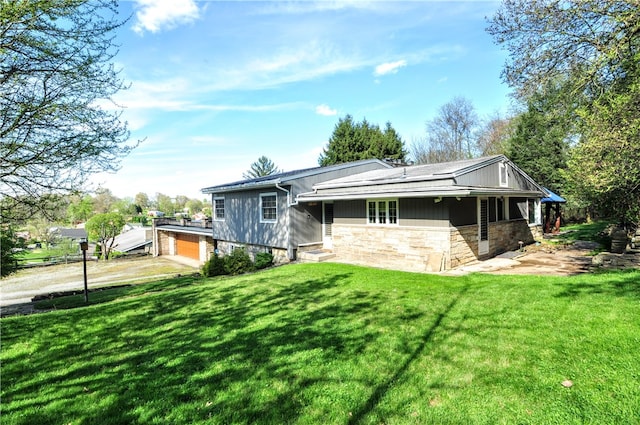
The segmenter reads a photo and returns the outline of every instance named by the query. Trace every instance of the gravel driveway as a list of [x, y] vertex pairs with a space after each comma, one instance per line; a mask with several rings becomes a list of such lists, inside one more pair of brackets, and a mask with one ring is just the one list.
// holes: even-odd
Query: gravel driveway
[[[84, 290], [83, 266], [81, 262], [62, 265], [24, 269], [0, 281], [0, 306], [3, 310], [2, 315], [7, 314], [10, 306], [29, 303], [34, 296], [73, 290]], [[165, 257], [140, 257], [129, 259], [119, 259], [106, 262], [100, 261], [87, 261], [87, 279], [89, 289], [127, 283], [140, 283], [172, 276], [179, 274], [189, 274], [198, 272], [198, 265], [196, 261], [183, 260], [179, 262]]]

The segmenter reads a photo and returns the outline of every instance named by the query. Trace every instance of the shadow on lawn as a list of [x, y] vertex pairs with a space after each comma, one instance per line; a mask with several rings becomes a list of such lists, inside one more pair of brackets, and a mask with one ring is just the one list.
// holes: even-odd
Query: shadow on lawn
[[586, 295], [592, 295], [596, 294], [611, 295], [621, 297], [627, 297], [640, 298], [640, 273], [636, 270], [625, 270], [621, 271], [610, 271], [588, 275], [583, 275], [579, 278], [569, 283], [565, 283], [561, 284], [562, 290], [555, 296], [560, 297], [570, 297], [574, 298]]
[[20, 321], [3, 322], [3, 336], [9, 340], [28, 334], [39, 335], [30, 343], [32, 350], [3, 359], [3, 414], [17, 424], [50, 423], [193, 423], [210, 419], [220, 423], [285, 423], [294, 421], [311, 401], [305, 393], [308, 388], [331, 379], [315, 372], [305, 362], [321, 367], [330, 362], [356, 356], [377, 336], [364, 323], [351, 320], [353, 313], [360, 311], [375, 311], [384, 301], [375, 294], [336, 291], [349, 274], [334, 274], [285, 286], [269, 281], [273, 274], [262, 279], [234, 280], [234, 286], [222, 281], [217, 288], [196, 283], [187, 288], [178, 288], [166, 293], [153, 294], [106, 304], [90, 309], [72, 309], [52, 319], [47, 330], [45, 320], [32, 316]]
[[363, 405], [350, 417], [349, 424], [358, 424], [372, 412], [380, 401], [389, 391], [407, 372], [412, 364], [418, 358], [424, 354], [425, 350], [432, 340], [433, 336], [441, 326], [443, 322], [467, 292], [469, 286], [464, 286], [444, 309], [437, 315], [435, 320], [431, 326], [427, 328], [419, 342], [419, 344], [408, 357], [407, 356], [403, 363], [398, 366], [394, 374], [386, 380], [378, 385]]

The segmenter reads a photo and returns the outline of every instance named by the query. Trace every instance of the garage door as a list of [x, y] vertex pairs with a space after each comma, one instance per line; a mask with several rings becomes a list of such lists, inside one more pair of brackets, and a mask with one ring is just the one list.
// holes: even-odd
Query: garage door
[[186, 257], [198, 260], [200, 259], [199, 250], [199, 235], [177, 234], [176, 242], [177, 244], [177, 255]]

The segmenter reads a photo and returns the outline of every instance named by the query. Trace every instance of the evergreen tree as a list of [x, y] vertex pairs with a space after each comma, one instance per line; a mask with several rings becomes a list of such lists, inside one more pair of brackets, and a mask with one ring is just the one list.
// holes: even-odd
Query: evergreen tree
[[563, 172], [567, 166], [567, 158], [572, 127], [571, 118], [561, 111], [567, 110], [562, 103], [562, 90], [555, 86], [544, 92], [537, 93], [531, 97], [527, 103], [527, 110], [515, 117], [513, 134], [506, 142], [505, 155], [515, 163], [537, 182], [555, 192], [562, 193], [564, 186], [564, 176]]
[[348, 115], [340, 119], [336, 125], [327, 145], [320, 156], [318, 161], [321, 166], [350, 162], [359, 160], [375, 158], [383, 160], [392, 159], [402, 162], [406, 160], [407, 153], [404, 147], [404, 143], [391, 124], [387, 122], [384, 130], [380, 130], [379, 126], [370, 124], [366, 119], [359, 123], [354, 123], [352, 115]]
[[276, 174], [280, 172], [279, 168], [275, 164], [272, 160], [265, 156], [261, 156], [256, 162], [252, 163], [250, 168], [247, 172], [243, 173], [243, 178], [248, 179], [252, 179], [265, 176]]

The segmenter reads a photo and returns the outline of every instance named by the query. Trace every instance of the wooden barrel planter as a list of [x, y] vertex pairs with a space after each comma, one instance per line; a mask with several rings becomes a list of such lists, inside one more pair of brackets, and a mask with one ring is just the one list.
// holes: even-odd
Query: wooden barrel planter
[[624, 253], [628, 242], [628, 239], [626, 231], [622, 229], [617, 229], [612, 232], [611, 237], [611, 253]]

